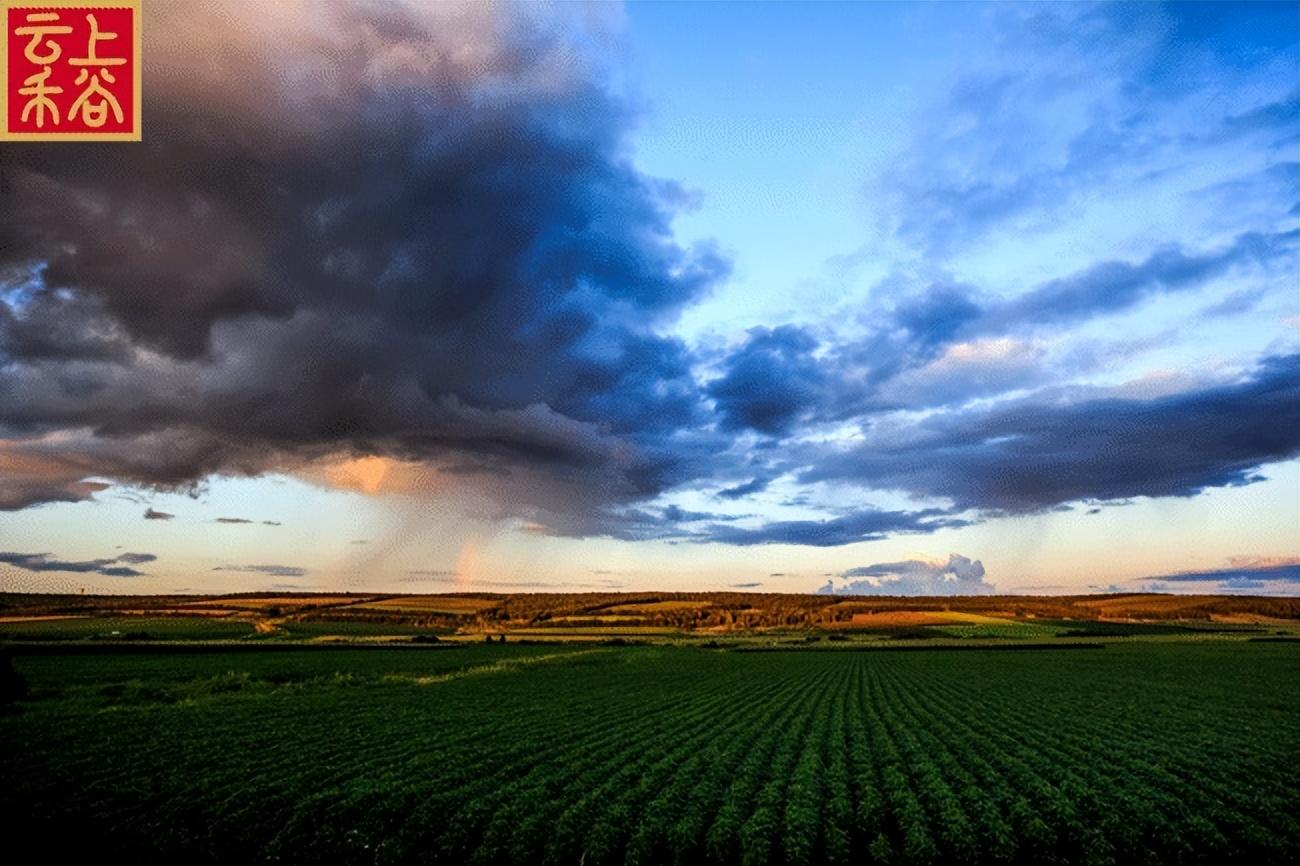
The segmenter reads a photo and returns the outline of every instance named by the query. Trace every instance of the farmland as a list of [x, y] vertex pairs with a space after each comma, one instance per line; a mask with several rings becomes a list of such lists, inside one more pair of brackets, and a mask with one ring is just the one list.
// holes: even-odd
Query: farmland
[[1192, 632], [1294, 633], [1300, 625], [1300, 599], [1286, 598], [1136, 594], [1061, 597], [987, 596], [935, 598], [713, 593], [442, 594], [438, 595], [258, 594], [215, 596], [110, 596], [28, 595], [0, 593], [0, 640], [60, 639], [161, 641], [178, 640], [315, 640], [406, 639], [435, 636], [445, 640], [482, 640], [485, 635], [556, 641], [608, 638], [651, 640], [704, 638], [723, 641], [779, 641], [790, 638], [853, 640], [1015, 640], [1170, 635]]
[[[1183, 632], [1016, 651], [997, 636], [938, 645], [879, 642], [715, 649], [696, 643], [631, 646], [592, 644], [242, 648], [211, 644], [151, 653], [132, 643], [99, 649], [49, 642], [12, 645], [13, 664], [29, 691], [0, 718], [0, 801], [12, 845], [39, 845], [48, 856], [84, 854], [142, 862], [285, 863], [661, 864], [1295, 862], [1300, 844], [1300, 644], [1272, 636]], [[951, 621], [939, 628], [1004, 628], [998, 623]]]

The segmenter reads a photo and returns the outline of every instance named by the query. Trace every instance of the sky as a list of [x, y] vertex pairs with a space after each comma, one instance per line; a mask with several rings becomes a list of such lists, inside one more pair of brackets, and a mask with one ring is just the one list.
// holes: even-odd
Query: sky
[[0, 590], [77, 592], [743, 590], [915, 595], [1145, 591], [1297, 594], [1300, 574], [1300, 12], [1294, 4], [379, 4], [329, 2], [146, 4], [143, 143], [0, 145]]

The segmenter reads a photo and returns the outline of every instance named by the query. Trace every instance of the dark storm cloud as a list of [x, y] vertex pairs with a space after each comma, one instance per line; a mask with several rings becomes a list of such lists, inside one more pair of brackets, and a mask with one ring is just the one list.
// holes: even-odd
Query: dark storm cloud
[[125, 554], [111, 558], [82, 561], [68, 561], [53, 559], [50, 553], [26, 554], [11, 552], [0, 552], [0, 563], [35, 572], [91, 573], [114, 577], [128, 577], [143, 576], [144, 573], [119, 563], [139, 564], [155, 560], [156, 556], [149, 554]]
[[[23, 290], [0, 303], [0, 431], [58, 481], [0, 499], [0, 508], [89, 495], [68, 486], [89, 474], [163, 488], [184, 488], [213, 473], [254, 475], [344, 453], [474, 466], [493, 474], [520, 465], [586, 491], [566, 500], [579, 510], [641, 499], [697, 472], [688, 428], [704, 426], [705, 412], [684, 343], [660, 335], [659, 327], [723, 275], [727, 265], [708, 247], [685, 249], [673, 240], [669, 222], [684, 196], [675, 186], [640, 175], [628, 158], [628, 110], [599, 86], [592, 59], [538, 13], [469, 6], [328, 5], [315, 12], [309, 29], [288, 9], [250, 17], [234, 6], [198, 2], [151, 5], [146, 24], [156, 46], [145, 82], [150, 131], [140, 146], [6, 147], [0, 155], [8, 189], [0, 231], [1, 269], [21, 275]], [[546, 479], [534, 477], [511, 500], [548, 499]]]
[[[77, 360], [111, 362], [129, 361], [129, 348], [120, 329], [99, 304], [39, 290], [39, 270], [32, 276], [38, 288], [31, 295], [12, 302], [14, 306], [0, 301], [0, 346], [6, 354], [33, 361], [68, 361]], [[0, 289], [7, 284], [0, 276]]]
[[1300, 455], [1300, 355], [1266, 359], [1253, 374], [1238, 381], [1150, 399], [1105, 397], [1067, 402], [1024, 399], [982, 411], [944, 412], [925, 418], [901, 441], [879, 435], [848, 451], [819, 454], [802, 480], [852, 480], [871, 487], [902, 490], [914, 495], [949, 499], [959, 508], [995, 512], [1032, 512], [1079, 500], [1107, 501], [1142, 496], [1191, 496], [1208, 488], [1248, 484], [1257, 479], [1260, 465]]

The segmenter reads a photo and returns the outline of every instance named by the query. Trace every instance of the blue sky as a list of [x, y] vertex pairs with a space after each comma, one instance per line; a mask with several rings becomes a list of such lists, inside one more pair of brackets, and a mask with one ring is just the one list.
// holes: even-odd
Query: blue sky
[[[751, 588], [779, 591], [944, 592], [1129, 590], [1295, 592], [1300, 549], [1300, 52], [1293, 4], [633, 4], [628, 6], [360, 8], [332, 2], [306, 33], [291, 3], [258, 30], [218, 9], [152, 11], [144, 146], [7, 147], [12, 204], [0, 245], [0, 579], [5, 587], [129, 591]], [[253, 76], [214, 63], [190, 75], [192, 18], [199, 15]]]

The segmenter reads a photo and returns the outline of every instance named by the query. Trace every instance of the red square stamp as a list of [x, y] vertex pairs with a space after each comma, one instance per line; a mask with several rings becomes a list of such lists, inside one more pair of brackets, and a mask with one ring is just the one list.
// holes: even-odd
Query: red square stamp
[[141, 54], [142, 28], [140, 0], [0, 0], [0, 141], [140, 141], [142, 137], [141, 114]]

